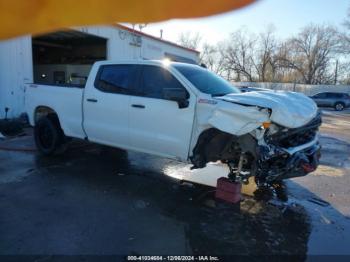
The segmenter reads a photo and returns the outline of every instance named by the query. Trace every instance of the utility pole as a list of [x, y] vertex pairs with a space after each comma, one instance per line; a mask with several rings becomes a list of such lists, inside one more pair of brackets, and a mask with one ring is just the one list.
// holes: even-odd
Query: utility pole
[[334, 85], [338, 84], [337, 83], [338, 71], [338, 60], [336, 60], [336, 63], [334, 77]]

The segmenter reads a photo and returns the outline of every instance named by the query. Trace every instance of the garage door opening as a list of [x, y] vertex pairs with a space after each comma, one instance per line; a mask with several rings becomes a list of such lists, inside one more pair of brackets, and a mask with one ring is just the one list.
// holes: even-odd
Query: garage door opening
[[67, 31], [60, 31], [35, 37], [32, 38], [33, 64], [33, 71], [34, 83], [53, 85], [71, 85], [84, 86], [88, 75], [90, 71], [92, 64], [97, 61], [106, 59], [107, 49], [107, 39], [91, 35], [79, 31], [71, 30]]

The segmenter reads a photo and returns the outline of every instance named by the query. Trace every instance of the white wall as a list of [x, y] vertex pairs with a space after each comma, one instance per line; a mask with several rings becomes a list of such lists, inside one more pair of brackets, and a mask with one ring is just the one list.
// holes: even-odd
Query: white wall
[[157, 41], [157, 40], [144, 37], [143, 40], [142, 51], [142, 55], [144, 59], [160, 59], [164, 58], [166, 52], [167, 53], [171, 53], [171, 54], [191, 59], [196, 62], [198, 63], [199, 61], [199, 57], [197, 53], [178, 47], [168, 44], [164, 42]]
[[9, 108], [8, 116], [11, 117], [19, 116], [23, 112], [24, 106], [24, 83], [33, 82], [32, 73], [32, 56], [31, 37], [27, 36], [0, 42], [0, 119], [5, 117], [5, 107]]
[[198, 63], [199, 59], [198, 53], [179, 47], [169, 44], [168, 43], [144, 36], [142, 36], [142, 41], [141, 46], [132, 45], [129, 43], [133, 42], [133, 37], [132, 33], [121, 29], [116, 27], [102, 26], [104, 27], [93, 27], [75, 28], [83, 32], [103, 37], [108, 39], [107, 46], [107, 58], [110, 60], [118, 60], [141, 59], [162, 59], [165, 57], [164, 53], [169, 53], [191, 59]]
[[[5, 117], [5, 106], [10, 108], [8, 115], [10, 117], [18, 117], [24, 110], [24, 83], [29, 83], [33, 82], [32, 52], [31, 39], [30, 35], [6, 41], [0, 41], [0, 119]], [[198, 62], [198, 54], [194, 52], [144, 36], [142, 36], [142, 42], [140, 46], [131, 45], [133, 35], [128, 31], [111, 26], [100, 26], [98, 27], [87, 27], [73, 28], [76, 30], [106, 38], [107, 40], [107, 59], [112, 60], [149, 59], [163, 59], [166, 52], [191, 59]]]

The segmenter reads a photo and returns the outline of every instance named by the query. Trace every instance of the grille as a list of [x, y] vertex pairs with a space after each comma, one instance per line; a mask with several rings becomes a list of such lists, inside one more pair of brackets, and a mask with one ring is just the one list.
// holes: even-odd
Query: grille
[[278, 146], [286, 148], [298, 146], [307, 143], [311, 141], [315, 138], [318, 129], [322, 122], [320, 113], [318, 113], [316, 117], [313, 119], [307, 124], [299, 128], [291, 129], [288, 130], [284, 132], [282, 131], [275, 134], [271, 136], [268, 140], [271, 143]]
[[290, 135], [285, 138], [280, 140], [279, 143], [280, 146], [286, 148], [298, 146], [309, 142], [313, 140], [314, 139], [316, 135], [317, 129], [313, 129], [311, 130], [307, 130]]

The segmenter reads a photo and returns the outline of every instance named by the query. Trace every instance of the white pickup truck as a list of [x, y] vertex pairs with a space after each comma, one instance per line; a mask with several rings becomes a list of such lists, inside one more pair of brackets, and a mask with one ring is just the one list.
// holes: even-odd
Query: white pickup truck
[[220, 161], [229, 165], [230, 171], [229, 177], [243, 183], [247, 182], [249, 177], [254, 176], [258, 186], [267, 185], [286, 178], [304, 175], [317, 168], [320, 151], [317, 132], [322, 121], [316, 105], [311, 99], [302, 94], [292, 92], [272, 91], [242, 93], [222, 78], [200, 66], [181, 63], [156, 61], [102, 61], [94, 64], [84, 87], [28, 84], [26, 91], [26, 108], [30, 123], [35, 127], [34, 132], [36, 144], [40, 152], [47, 155], [53, 155], [60, 151], [67, 137], [78, 138], [114, 147], [142, 152], [192, 163], [194, 168], [204, 168], [208, 162]]

